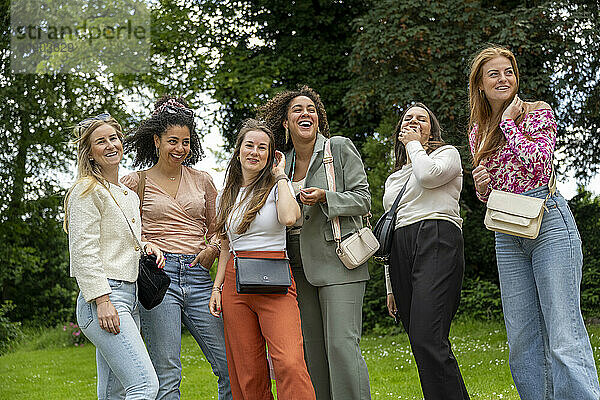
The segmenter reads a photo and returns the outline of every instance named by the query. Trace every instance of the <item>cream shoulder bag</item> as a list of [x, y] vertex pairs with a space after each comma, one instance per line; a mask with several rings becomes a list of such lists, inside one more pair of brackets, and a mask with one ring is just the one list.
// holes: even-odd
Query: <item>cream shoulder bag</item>
[[[371, 229], [369, 218], [370, 214], [366, 217], [367, 225], [351, 235], [343, 241], [341, 241], [341, 230], [339, 217], [332, 218], [332, 228], [337, 247], [336, 251], [338, 256], [344, 265], [349, 269], [354, 269], [365, 263], [379, 248], [379, 243]], [[323, 163], [324, 163], [329, 190], [336, 191], [335, 179], [335, 175], [332, 152], [331, 151], [330, 139], [327, 139], [325, 143]]]
[[556, 193], [556, 181], [554, 168], [552, 165], [552, 173], [548, 184], [549, 192], [546, 198], [536, 198], [493, 189], [488, 199], [486, 212], [484, 222], [487, 229], [498, 232], [530, 239], [534, 239], [538, 236], [545, 209], [547, 211], [545, 204], [548, 198]]

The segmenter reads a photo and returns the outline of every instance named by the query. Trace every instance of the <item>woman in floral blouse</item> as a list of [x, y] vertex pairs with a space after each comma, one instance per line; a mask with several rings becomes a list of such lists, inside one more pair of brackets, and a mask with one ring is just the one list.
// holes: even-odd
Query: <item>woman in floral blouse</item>
[[[564, 198], [557, 192], [548, 198], [539, 234], [534, 240], [496, 232], [496, 251], [503, 308], [508, 337], [510, 369], [521, 399], [600, 399], [600, 390], [592, 350], [580, 309], [580, 286], [582, 270], [581, 239], [572, 214]], [[543, 102], [527, 103], [518, 98], [519, 76], [515, 56], [503, 47], [489, 47], [480, 52], [473, 60], [469, 79], [470, 125], [469, 143], [473, 159], [473, 176], [478, 197], [486, 203], [492, 188], [538, 198], [548, 197], [557, 126], [554, 114], [549, 105]]]

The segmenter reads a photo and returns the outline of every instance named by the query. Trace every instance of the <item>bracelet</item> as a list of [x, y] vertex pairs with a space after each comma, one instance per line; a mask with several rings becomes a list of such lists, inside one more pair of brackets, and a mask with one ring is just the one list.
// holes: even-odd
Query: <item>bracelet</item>
[[217, 251], [217, 253], [220, 253], [221, 249], [220, 243], [212, 243], [208, 245]]
[[289, 181], [289, 177], [284, 173], [282, 173], [276, 176], [275, 177], [275, 182], [279, 182], [277, 181], [284, 179]]
[[107, 300], [100, 302], [101, 303], [96, 302], [96, 306], [100, 305], [101, 304], [106, 303], [110, 301], [110, 299], [107, 299]]
[[213, 291], [218, 291], [220, 293], [222, 292], [222, 288], [218, 286], [213, 286], [212, 291], [215, 292]]

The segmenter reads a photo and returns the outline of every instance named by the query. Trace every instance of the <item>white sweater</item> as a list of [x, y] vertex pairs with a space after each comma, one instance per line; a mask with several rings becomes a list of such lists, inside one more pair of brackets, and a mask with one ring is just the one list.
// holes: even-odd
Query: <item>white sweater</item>
[[[462, 169], [460, 155], [457, 149], [449, 145], [442, 146], [428, 155], [419, 141], [410, 141], [406, 146], [407, 153], [410, 161], [399, 170], [391, 174], [385, 182], [385, 190], [383, 198], [383, 205], [386, 212], [391, 208], [400, 190], [408, 180], [407, 186], [398, 206], [395, 229], [424, 220], [433, 219], [445, 220], [454, 223], [458, 228], [462, 229], [462, 218], [460, 217], [459, 200], [462, 187]], [[385, 266], [387, 294], [392, 292], [389, 277], [388, 265]]]
[[442, 146], [428, 155], [419, 141], [410, 141], [406, 146], [407, 152], [411, 161], [389, 176], [385, 183], [385, 190], [383, 198], [383, 204], [385, 211], [389, 210], [401, 189], [408, 179], [408, 184], [398, 207], [395, 229], [428, 219], [440, 219], [449, 221], [461, 228], [462, 224], [459, 208], [459, 199], [462, 186], [462, 171], [460, 155], [457, 149], [450, 145]]
[[[100, 296], [111, 293], [107, 279], [112, 279], [133, 282], [137, 281], [140, 253], [138, 247], [123, 214], [105, 187], [98, 183], [91, 191], [82, 196], [83, 191], [87, 188], [89, 182], [85, 180], [76, 184], [69, 198], [67, 207], [69, 238], [70, 264], [70, 275], [76, 279], [83, 297], [88, 302]], [[123, 185], [109, 184], [110, 191], [125, 213], [137, 237], [141, 242], [141, 227], [139, 209], [139, 199], [137, 194]]]

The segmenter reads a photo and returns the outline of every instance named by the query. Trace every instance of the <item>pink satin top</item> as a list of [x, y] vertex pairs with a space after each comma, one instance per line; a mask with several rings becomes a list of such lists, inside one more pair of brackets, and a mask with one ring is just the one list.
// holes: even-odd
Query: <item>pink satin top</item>
[[[214, 228], [216, 212], [215, 203], [217, 192], [212, 179], [208, 173], [183, 166], [179, 190], [174, 198], [147, 176], [142, 209], [142, 238], [159, 246], [160, 249], [166, 252], [182, 254], [196, 254], [203, 250], [214, 235]], [[121, 182], [137, 194], [137, 187], [139, 180], [138, 174], [134, 172], [121, 178]]]

